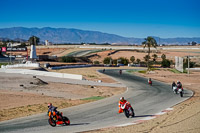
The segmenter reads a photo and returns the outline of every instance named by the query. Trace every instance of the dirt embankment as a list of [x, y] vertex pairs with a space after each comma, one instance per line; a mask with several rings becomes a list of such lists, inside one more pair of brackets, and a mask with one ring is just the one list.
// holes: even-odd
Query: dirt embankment
[[119, 94], [125, 91], [127, 89], [123, 88], [105, 87], [99, 86], [77, 85], [58, 83], [47, 83], [43, 81], [32, 76], [23, 75], [9, 74], [2, 74], [1, 72], [0, 77], [0, 121], [12, 119], [14, 118], [26, 116], [39, 113], [46, 112], [47, 110], [47, 105], [50, 101], [54, 105], [58, 107], [58, 109], [65, 108], [93, 101], [95, 99], [87, 100], [83, 99], [94, 96], [101, 97], [108, 97], [114, 95]]

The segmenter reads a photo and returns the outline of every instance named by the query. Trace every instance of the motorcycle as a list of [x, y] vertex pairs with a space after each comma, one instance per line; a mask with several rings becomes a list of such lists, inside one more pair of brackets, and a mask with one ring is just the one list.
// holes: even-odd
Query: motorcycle
[[183, 88], [178, 88], [178, 92], [180, 95], [180, 97], [183, 97]]
[[152, 80], [148, 81], [149, 85], [153, 86], [152, 85], [152, 81], [150, 81]]
[[59, 116], [55, 111], [51, 112], [52, 111], [48, 112], [49, 120], [48, 118], [48, 123], [53, 127], [55, 127], [57, 125], [70, 125], [70, 120], [65, 116], [63, 116], [62, 111]]
[[119, 70], [119, 74], [121, 75], [122, 74], [122, 70]]
[[173, 91], [176, 95], [178, 91], [177, 90], [177, 86], [173, 86]]
[[134, 117], [135, 115], [134, 111], [130, 103], [126, 102], [128, 103], [126, 103], [123, 105], [121, 105], [121, 109], [122, 108], [124, 113], [127, 118], [131, 117], [130, 116]]

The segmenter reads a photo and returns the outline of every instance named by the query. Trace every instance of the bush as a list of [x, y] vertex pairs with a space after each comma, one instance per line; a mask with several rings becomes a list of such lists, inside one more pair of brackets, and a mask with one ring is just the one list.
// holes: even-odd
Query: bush
[[170, 60], [166, 59], [165, 59], [161, 62], [161, 66], [164, 67], [170, 67], [171, 64]]
[[110, 61], [112, 61], [112, 58], [111, 57], [108, 57], [104, 58], [104, 59], [103, 63], [106, 64], [110, 64]]
[[95, 63], [96, 65], [101, 63], [98, 61], [94, 61], [94, 65]]
[[62, 58], [62, 62], [70, 62], [68, 63], [76, 62], [75, 58], [71, 56], [63, 56]]
[[[185, 68], [183, 69], [188, 68], [188, 59], [184, 59], [183, 64], [183, 68]], [[194, 62], [189, 61], [189, 64], [190, 68], [194, 68], [196, 63]]]
[[126, 65], [128, 65], [129, 61], [127, 58], [121, 57], [117, 59], [122, 61], [119, 63]]

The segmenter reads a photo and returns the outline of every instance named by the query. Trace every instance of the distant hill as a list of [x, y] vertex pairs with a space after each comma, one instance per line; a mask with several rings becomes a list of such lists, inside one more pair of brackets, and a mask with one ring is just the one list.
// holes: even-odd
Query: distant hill
[[[48, 40], [51, 42], [56, 43], [94, 43], [98, 44], [107, 43], [130, 44], [141, 44], [144, 40], [144, 38], [137, 38], [131, 37], [133, 38], [123, 37], [118, 35], [112, 34], [104, 33], [97, 31], [91, 31], [75, 29], [59, 28], [53, 28], [49, 27], [41, 28], [32, 28], [18, 27], [14, 27], [12, 28], [1, 28], [0, 31], [0, 38], [7, 38], [15, 40], [28, 40], [30, 36], [35, 36], [39, 37], [41, 41]], [[189, 42], [196, 41], [194, 42], [200, 43], [200, 37], [192, 38], [161, 38], [155, 37], [158, 43], [163, 44], [176, 44], [185, 45]]]

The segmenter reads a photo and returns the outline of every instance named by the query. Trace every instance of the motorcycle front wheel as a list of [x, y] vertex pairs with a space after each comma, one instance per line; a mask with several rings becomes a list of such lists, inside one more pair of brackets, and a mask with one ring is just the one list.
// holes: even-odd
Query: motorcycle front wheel
[[129, 118], [129, 111], [126, 109], [124, 109], [124, 113], [127, 118]]
[[135, 116], [135, 112], [134, 112], [133, 108], [131, 108], [133, 114], [132, 115], [133, 118]]
[[48, 122], [52, 127], [55, 127], [56, 125], [56, 121], [54, 121], [51, 117], [50, 119], [49, 117]]

